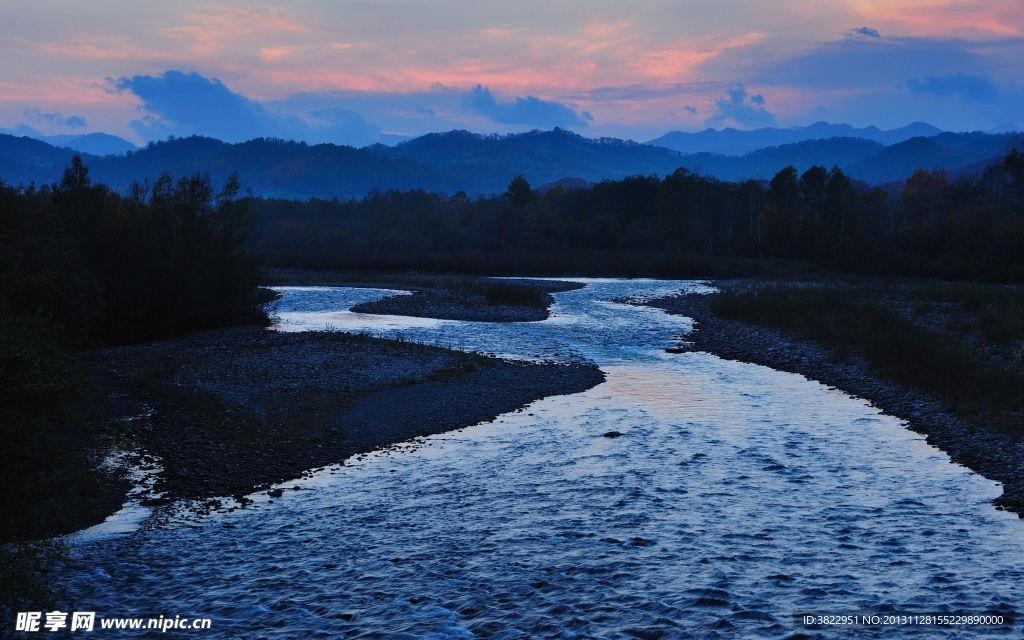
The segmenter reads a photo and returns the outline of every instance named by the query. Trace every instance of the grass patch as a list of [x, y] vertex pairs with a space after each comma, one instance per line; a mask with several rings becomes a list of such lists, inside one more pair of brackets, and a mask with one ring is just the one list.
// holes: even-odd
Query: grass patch
[[1024, 435], [1024, 370], [1020, 357], [1024, 329], [1020, 317], [1021, 291], [1007, 287], [958, 284], [900, 282], [856, 284], [843, 283], [808, 286], [789, 284], [766, 285], [715, 295], [708, 301], [711, 312], [720, 317], [789, 331], [801, 338], [816, 341], [830, 348], [837, 357], [860, 356], [875, 373], [936, 397], [959, 416], [981, 426], [1019, 436]]

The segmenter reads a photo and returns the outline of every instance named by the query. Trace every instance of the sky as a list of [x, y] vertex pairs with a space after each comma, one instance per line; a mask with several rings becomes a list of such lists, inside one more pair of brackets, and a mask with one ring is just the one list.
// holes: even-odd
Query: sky
[[953, 131], [987, 130], [1004, 123], [1024, 122], [1024, 0], [836, 0], [590, 1], [528, 0], [505, 4], [463, 0], [231, 0], [223, 2], [122, 0], [2, 0], [0, 8], [0, 131], [55, 135], [105, 131], [139, 144], [173, 135], [207, 135], [233, 142], [261, 136], [360, 145], [454, 129], [503, 134], [559, 126], [592, 138], [606, 136], [646, 141], [673, 130], [804, 126], [820, 120], [889, 129], [920, 121]]

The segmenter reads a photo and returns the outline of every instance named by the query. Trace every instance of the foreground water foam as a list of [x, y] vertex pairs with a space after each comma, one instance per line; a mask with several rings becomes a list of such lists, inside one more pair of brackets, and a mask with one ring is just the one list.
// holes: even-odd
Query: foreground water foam
[[[655, 295], [700, 285], [676, 282], [602, 280], [558, 295], [553, 317], [542, 323], [501, 324], [434, 321], [344, 313], [343, 308], [387, 293], [329, 288], [288, 288], [278, 308], [282, 329], [354, 329], [523, 358], [593, 358], [608, 375], [607, 382], [579, 395], [548, 398], [492, 423], [421, 440], [417, 445], [371, 455], [287, 485], [302, 486], [271, 503], [264, 494], [247, 509], [75, 544], [73, 564], [62, 575], [70, 610], [95, 610], [106, 616], [172, 614], [213, 618], [213, 637], [432, 637], [785, 637], [801, 630], [793, 614], [1014, 610], [1024, 599], [1024, 522], [988, 504], [1000, 487], [965, 469], [868, 404], [795, 375], [697, 353], [667, 354], [663, 350], [689, 323], [656, 310], [609, 302], [622, 295]], [[902, 628], [889, 634], [936, 637], [936, 628]], [[985, 637], [1006, 632], [946, 630], [938, 635]], [[884, 631], [860, 629], [856, 637], [885, 635]], [[612, 429], [624, 435], [613, 440], [600, 435]]]

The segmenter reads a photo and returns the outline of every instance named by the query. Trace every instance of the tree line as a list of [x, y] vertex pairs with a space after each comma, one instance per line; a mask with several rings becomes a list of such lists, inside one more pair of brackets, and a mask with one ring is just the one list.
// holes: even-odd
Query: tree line
[[152, 184], [136, 183], [122, 195], [91, 181], [87, 169], [76, 156], [58, 184], [13, 186], [0, 182], [0, 496], [0, 610], [19, 598], [43, 596], [35, 571], [59, 551], [59, 543], [44, 539], [76, 529], [101, 514], [108, 484], [100, 475], [92, 458], [106, 425], [91, 416], [90, 385], [75, 353], [84, 347], [129, 343], [168, 337], [187, 331], [242, 322], [267, 321], [257, 305], [258, 262], [252, 241], [256, 218], [235, 176], [218, 191], [203, 173], [175, 179], [165, 172]]
[[50, 327], [73, 344], [120, 344], [168, 337], [186, 331], [227, 324], [257, 311], [254, 299], [259, 273], [252, 242], [256, 219], [236, 176], [231, 176], [220, 191], [215, 190], [208, 175], [199, 173], [176, 180], [166, 171], [152, 183], [135, 181], [123, 195], [90, 180], [88, 169], [77, 155], [65, 170], [61, 181], [52, 185], [17, 187], [0, 183], [0, 308], [6, 317], [31, 318], [34, 325]]
[[952, 175], [944, 170], [918, 170], [905, 182], [873, 186], [852, 179], [840, 169], [815, 166], [800, 174], [792, 166], [781, 170], [770, 180], [723, 181], [681, 168], [668, 176], [635, 176], [568, 191], [557, 187], [541, 195], [518, 177], [504, 194], [470, 199], [462, 191], [453, 196], [422, 191], [372, 191], [361, 199], [305, 201], [255, 198], [252, 206], [259, 216], [259, 246], [267, 259], [279, 266], [329, 268], [418, 269], [542, 275], [614, 275], [691, 276], [755, 272], [766, 262], [793, 261], [841, 272], [1012, 281], [1024, 279], [1024, 155], [1017, 148], [979, 175]]

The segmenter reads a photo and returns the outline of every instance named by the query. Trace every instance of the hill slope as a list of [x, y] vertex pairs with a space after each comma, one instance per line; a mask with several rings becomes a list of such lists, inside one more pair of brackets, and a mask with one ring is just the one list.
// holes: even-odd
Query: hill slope
[[91, 167], [95, 177], [117, 188], [123, 188], [133, 180], [144, 178], [154, 179], [164, 169], [176, 177], [200, 171], [209, 171], [215, 184], [222, 182], [233, 172], [238, 172], [243, 185], [260, 195], [302, 198], [361, 197], [374, 188], [403, 190], [419, 188], [434, 191], [452, 191], [460, 185], [453, 177], [434, 167], [408, 160], [388, 158], [366, 150], [330, 144], [313, 145], [261, 138], [234, 145], [209, 138], [191, 137], [156, 144], [131, 155], [93, 160]]
[[976, 133], [962, 134], [945, 133], [931, 138], [917, 137], [887, 147], [877, 154], [852, 163], [845, 168], [851, 176], [872, 183], [906, 179], [918, 168], [956, 170], [981, 162], [1005, 155], [1015, 138], [1015, 134], [993, 135]]
[[70, 149], [56, 147], [33, 138], [0, 134], [0, 178], [11, 185], [35, 183], [40, 184], [57, 180], [76, 152]]

